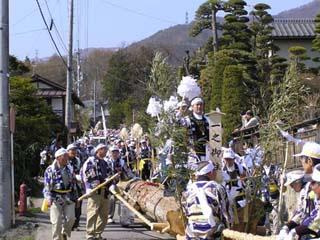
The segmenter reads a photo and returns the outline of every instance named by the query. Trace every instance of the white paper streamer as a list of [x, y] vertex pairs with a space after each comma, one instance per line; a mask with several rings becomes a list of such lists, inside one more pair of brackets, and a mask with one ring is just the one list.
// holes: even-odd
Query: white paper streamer
[[169, 100], [168, 101], [164, 101], [164, 111], [168, 112], [169, 111], [175, 110], [177, 107], [179, 102], [177, 98], [178, 97], [173, 96], [170, 96]]
[[155, 99], [157, 98], [152, 97], [149, 99], [149, 103], [146, 111], [150, 116], [151, 114], [151, 117], [156, 117], [161, 113], [162, 105], [160, 102]]
[[183, 77], [178, 87], [177, 92], [180, 96], [184, 98], [189, 98], [187, 99], [191, 100], [196, 97], [200, 96], [201, 92], [201, 90], [196, 81], [196, 79], [195, 79], [190, 76], [185, 76], [187, 77]]

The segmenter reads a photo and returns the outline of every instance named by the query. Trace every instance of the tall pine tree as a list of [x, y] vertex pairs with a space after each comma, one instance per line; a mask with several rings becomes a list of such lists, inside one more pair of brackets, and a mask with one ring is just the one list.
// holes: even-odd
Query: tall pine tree
[[247, 24], [249, 22], [249, 18], [247, 16], [248, 12], [245, 10], [246, 2], [242, 0], [230, 0], [225, 3], [225, 10], [227, 13], [224, 18], [225, 21], [223, 25], [223, 31], [222, 36], [220, 39], [220, 43], [221, 49], [234, 49], [247, 51], [251, 51], [251, 32]]
[[286, 61], [275, 54], [279, 49], [272, 40], [272, 33], [273, 27], [270, 25], [273, 21], [273, 17], [268, 12], [269, 9], [271, 9], [269, 5], [260, 3], [254, 6], [254, 10], [251, 12], [252, 20], [250, 27], [253, 36], [252, 41], [253, 50], [252, 52], [257, 62], [257, 71], [256, 86], [259, 91], [257, 91], [257, 96], [254, 102], [255, 108], [260, 117], [264, 117], [264, 113], [266, 113], [268, 108], [270, 104], [271, 98], [272, 93], [273, 81], [271, 81], [272, 72], [277, 74], [277, 78], [282, 79], [285, 73], [286, 65], [280, 65]]

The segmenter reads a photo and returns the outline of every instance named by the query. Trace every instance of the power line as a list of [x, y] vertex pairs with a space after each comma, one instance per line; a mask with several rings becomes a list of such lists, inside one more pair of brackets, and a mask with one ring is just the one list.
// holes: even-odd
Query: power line
[[142, 16], [148, 18], [163, 22], [166, 22], [172, 24], [179, 24], [173, 21], [161, 18], [146, 14], [142, 12], [137, 11], [132, 9], [126, 8], [128, 7], [121, 6], [105, 0], [100, 0], [107, 4], [120, 9], [124, 10], [128, 12], [134, 13], [134, 14]]
[[38, 8], [34, 8], [34, 9], [22, 17], [14, 23], [13, 24], [12, 26], [16, 26], [17, 24], [21, 22], [26, 18], [33, 14], [37, 9]]
[[36, 0], [41, 16], [48, 32], [52, 42], [53, 43], [56, 50], [61, 59], [66, 67], [67, 69], [68, 67], [68, 66], [66, 62], [62, 56], [53, 37], [51, 33], [48, 25], [43, 14], [43, 12], [40, 5], [39, 0]]
[[15, 33], [11, 34], [13, 35], [21, 35], [30, 33], [35, 32], [43, 31], [47, 29], [45, 28], [42, 28], [38, 29], [34, 29], [27, 31]]
[[47, 0], [44, 0], [49, 14], [51, 19], [50, 18], [52, 25], [53, 23], [53, 26], [55, 30], [61, 45], [67, 53], [67, 48], [65, 42], [64, 44], [63, 38], [62, 38], [60, 33], [56, 25], [50, 10], [49, 6], [47, 2]]

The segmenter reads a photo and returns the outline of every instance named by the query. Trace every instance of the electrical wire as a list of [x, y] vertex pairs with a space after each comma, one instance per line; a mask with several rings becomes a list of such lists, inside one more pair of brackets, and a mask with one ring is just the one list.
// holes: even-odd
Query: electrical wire
[[146, 14], [142, 12], [137, 11], [132, 9], [130, 9], [126, 7], [115, 4], [112, 2], [104, 0], [100, 0], [105, 3], [112, 6], [123, 10], [129, 12], [148, 18], [156, 20], [162, 22], [164, 22], [172, 24], [179, 24], [173, 21], [161, 18]]
[[15, 33], [11, 34], [13, 35], [22, 35], [34, 32], [37, 32], [46, 30], [46, 28], [41, 28], [39, 29], [34, 29], [27, 31]]
[[39, 0], [36, 0], [41, 16], [44, 23], [48, 32], [52, 42], [56, 50], [62, 61], [68, 70], [68, 66], [66, 62], [62, 56], [58, 47], [57, 46], [57, 45], [51, 33], [48, 25], [44, 16], [42, 9], [40, 5]]
[[55, 30], [57, 35], [60, 42], [60, 44], [64, 49], [67, 52], [68, 51], [65, 43], [64, 42], [64, 41], [56, 25], [50, 10], [49, 6], [47, 2], [47, 0], [44, 0], [49, 14], [51, 19], [52, 25], [53, 23], [54, 30]]
[[33, 14], [37, 9], [38, 8], [34, 8], [34, 9], [19, 19], [14, 23], [13, 24], [12, 26], [15, 26], [21, 22], [26, 18]]

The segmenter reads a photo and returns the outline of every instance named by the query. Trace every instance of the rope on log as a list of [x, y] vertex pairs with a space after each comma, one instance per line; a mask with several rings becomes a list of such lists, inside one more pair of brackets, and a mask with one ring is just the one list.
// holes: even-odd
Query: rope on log
[[276, 236], [261, 236], [250, 234], [245, 233], [231, 230], [227, 229], [224, 229], [222, 233], [225, 238], [240, 240], [276, 240]]

